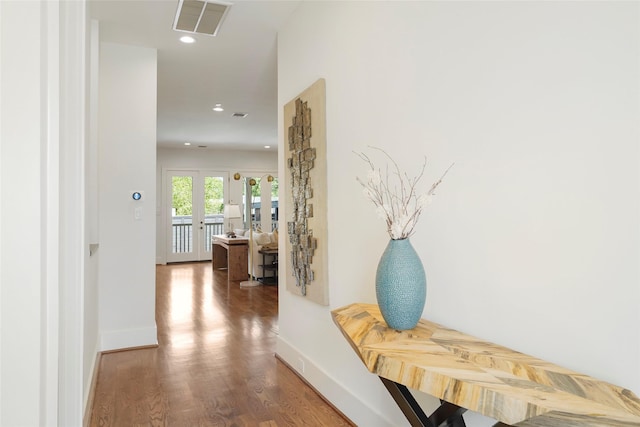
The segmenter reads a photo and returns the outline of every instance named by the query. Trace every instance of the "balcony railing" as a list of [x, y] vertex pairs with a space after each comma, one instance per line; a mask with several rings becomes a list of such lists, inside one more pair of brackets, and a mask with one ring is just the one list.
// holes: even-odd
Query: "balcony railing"
[[[174, 216], [172, 219], [172, 247], [173, 253], [188, 253], [193, 251], [193, 223], [191, 216]], [[217, 215], [209, 215], [205, 217], [205, 222], [203, 231], [204, 243], [204, 247], [205, 251], [211, 251], [211, 235], [222, 234], [224, 231], [223, 214]]]
[[[192, 216], [172, 216], [172, 249], [173, 253], [188, 253], [193, 252], [193, 221]], [[205, 215], [204, 234], [204, 251], [211, 251], [212, 236], [217, 235], [224, 234], [224, 218], [223, 214]], [[275, 214], [272, 213], [272, 231], [277, 228], [277, 210]], [[258, 215], [253, 215], [253, 222], [259, 221], [259, 209], [255, 209], [258, 211]]]

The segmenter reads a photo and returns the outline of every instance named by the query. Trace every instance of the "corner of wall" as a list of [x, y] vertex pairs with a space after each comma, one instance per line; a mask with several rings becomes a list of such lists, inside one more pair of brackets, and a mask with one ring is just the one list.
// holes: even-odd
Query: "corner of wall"
[[290, 343], [279, 336], [277, 342], [276, 354], [310, 384], [326, 399], [331, 402], [357, 425], [383, 427], [393, 427], [397, 425], [360, 399], [322, 369]]
[[149, 346], [158, 346], [157, 333], [157, 327], [154, 323], [154, 326], [150, 328], [143, 328], [120, 330], [105, 331], [100, 334], [100, 352]]

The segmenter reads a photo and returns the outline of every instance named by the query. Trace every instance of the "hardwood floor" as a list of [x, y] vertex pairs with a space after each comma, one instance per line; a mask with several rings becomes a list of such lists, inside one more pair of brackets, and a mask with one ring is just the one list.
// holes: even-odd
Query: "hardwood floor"
[[247, 426], [270, 427], [297, 426], [353, 426], [274, 356], [277, 332], [277, 286], [241, 288], [237, 282], [228, 286], [226, 271], [212, 271], [210, 262], [157, 266], [156, 317], [159, 347], [106, 353], [101, 356], [90, 426], [186, 426]]

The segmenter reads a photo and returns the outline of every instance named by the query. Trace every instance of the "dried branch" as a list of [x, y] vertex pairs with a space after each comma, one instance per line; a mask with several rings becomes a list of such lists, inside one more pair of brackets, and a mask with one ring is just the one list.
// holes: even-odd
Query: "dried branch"
[[451, 164], [439, 179], [433, 183], [429, 191], [423, 194], [418, 194], [418, 187], [425, 173], [427, 161], [426, 156], [419, 174], [414, 177], [405, 172], [403, 173], [395, 160], [385, 151], [377, 147], [368, 147], [381, 152], [388, 160], [383, 173], [365, 153], [354, 153], [370, 166], [366, 180], [356, 177], [357, 182], [362, 186], [365, 196], [375, 204], [378, 215], [385, 220], [390, 237], [396, 240], [408, 238], [415, 233], [415, 228], [422, 212], [429, 203], [437, 188], [454, 164]]

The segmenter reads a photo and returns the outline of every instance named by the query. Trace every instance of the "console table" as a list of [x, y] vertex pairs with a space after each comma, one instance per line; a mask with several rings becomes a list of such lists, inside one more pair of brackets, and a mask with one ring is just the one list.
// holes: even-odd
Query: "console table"
[[247, 280], [248, 276], [248, 248], [249, 238], [241, 237], [230, 238], [225, 235], [214, 235], [212, 238], [212, 268], [217, 269], [226, 268], [228, 273], [228, 282], [235, 281], [240, 281]]
[[[332, 311], [333, 320], [369, 371], [379, 376], [408, 419], [412, 426], [465, 426], [462, 415], [467, 408], [499, 421], [494, 427], [513, 426], [524, 427], [640, 427], [640, 399], [630, 391], [489, 342], [484, 341], [423, 319], [413, 330], [399, 331], [388, 328], [375, 304], [354, 304]], [[441, 400], [442, 404], [432, 415], [426, 416], [407, 388], [425, 392]]]

